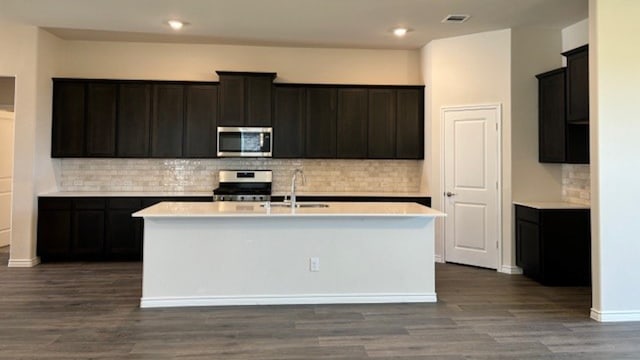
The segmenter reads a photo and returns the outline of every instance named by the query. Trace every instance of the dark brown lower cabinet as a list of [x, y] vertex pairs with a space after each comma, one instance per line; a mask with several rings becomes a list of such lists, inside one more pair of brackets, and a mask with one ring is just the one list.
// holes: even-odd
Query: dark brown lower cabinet
[[110, 198], [108, 201], [107, 224], [106, 231], [105, 256], [109, 259], [124, 260], [140, 260], [142, 253], [142, 240], [143, 220], [139, 218], [133, 218], [132, 214], [142, 208], [141, 202], [141, 198]]
[[142, 260], [143, 220], [130, 216], [136, 211], [162, 201], [212, 201], [212, 197], [100, 197], [96, 198], [80, 197], [39, 197], [37, 245], [37, 253], [43, 262], [62, 261], [105, 261]]
[[524, 275], [537, 281], [544, 285], [567, 286], [585, 286], [591, 284], [590, 227], [590, 209], [540, 209], [516, 204], [516, 264], [523, 269]]
[[103, 254], [104, 242], [105, 217], [106, 201], [103, 199], [79, 199], [74, 202], [74, 207], [71, 226], [72, 226], [72, 256], [83, 259], [89, 260], [101, 258]]
[[58, 198], [45, 201], [39, 199], [38, 226], [37, 230], [38, 242], [37, 252], [43, 261], [53, 259], [64, 260], [71, 257], [71, 241], [72, 203], [71, 199], [63, 198]]

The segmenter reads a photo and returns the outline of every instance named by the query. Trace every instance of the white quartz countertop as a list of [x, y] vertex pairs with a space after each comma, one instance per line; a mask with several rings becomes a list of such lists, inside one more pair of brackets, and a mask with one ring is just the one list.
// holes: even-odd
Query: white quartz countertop
[[[442, 212], [414, 203], [405, 203], [353, 202], [349, 203], [337, 202], [325, 202], [330, 206], [324, 207], [296, 208], [292, 209], [288, 207], [276, 207], [266, 208], [262, 206], [263, 202], [207, 202], [203, 203], [185, 202], [162, 202], [132, 214], [134, 217], [155, 218], [176, 218], [191, 217], [195, 218], [212, 217], [435, 217], [446, 216]], [[298, 202], [302, 204], [309, 202]]]
[[[60, 191], [56, 192], [43, 193], [38, 196], [55, 197], [186, 197], [209, 196], [213, 195], [213, 191], [183, 192], [111, 192], [107, 191], [97, 192]], [[296, 196], [307, 196], [328, 197], [333, 196], [356, 197], [430, 197], [429, 194], [413, 192], [297, 192]], [[282, 196], [289, 195], [289, 193], [275, 192], [271, 196]]]
[[515, 201], [513, 205], [519, 205], [537, 209], [590, 209], [590, 205], [579, 204], [559, 201], [551, 202], [522, 201]]
[[[296, 196], [331, 197], [335, 196], [354, 197], [430, 197], [430, 195], [425, 193], [411, 192], [296, 192]], [[287, 192], [274, 192], [272, 196], [287, 196], [290, 194]]]

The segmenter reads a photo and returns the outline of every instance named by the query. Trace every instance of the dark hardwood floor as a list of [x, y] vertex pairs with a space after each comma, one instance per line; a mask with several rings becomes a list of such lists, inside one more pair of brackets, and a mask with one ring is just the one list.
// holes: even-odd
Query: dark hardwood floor
[[141, 263], [86, 263], [46, 264], [26, 269], [6, 267], [8, 256], [6, 249], [0, 251], [0, 359], [360, 359], [640, 359], [640, 323], [598, 323], [589, 319], [590, 288], [546, 288], [524, 277], [500, 274], [494, 271], [447, 264], [436, 265], [438, 304], [323, 305], [308, 306], [216, 307], [156, 309], [139, 309], [138, 303], [141, 292]]

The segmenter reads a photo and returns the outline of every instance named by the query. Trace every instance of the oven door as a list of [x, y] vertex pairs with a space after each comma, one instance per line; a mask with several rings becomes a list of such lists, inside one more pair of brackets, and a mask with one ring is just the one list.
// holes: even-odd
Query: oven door
[[272, 128], [268, 127], [218, 127], [217, 130], [218, 135], [217, 142], [218, 149], [217, 154], [218, 157], [272, 157]]

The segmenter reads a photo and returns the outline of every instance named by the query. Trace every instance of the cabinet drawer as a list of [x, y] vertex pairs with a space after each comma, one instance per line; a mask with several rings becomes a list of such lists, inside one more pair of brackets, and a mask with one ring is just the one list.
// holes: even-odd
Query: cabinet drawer
[[516, 219], [519, 220], [523, 220], [532, 222], [537, 224], [540, 220], [540, 211], [537, 209], [532, 208], [524, 206], [516, 205]]
[[109, 198], [109, 209], [141, 209], [142, 206], [140, 198], [130, 197], [125, 198]]
[[69, 198], [39, 198], [39, 210], [70, 210], [71, 208], [72, 200]]
[[75, 209], [91, 209], [100, 210], [105, 209], [106, 205], [106, 200], [102, 198], [78, 198], [74, 200]]

